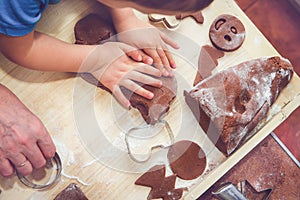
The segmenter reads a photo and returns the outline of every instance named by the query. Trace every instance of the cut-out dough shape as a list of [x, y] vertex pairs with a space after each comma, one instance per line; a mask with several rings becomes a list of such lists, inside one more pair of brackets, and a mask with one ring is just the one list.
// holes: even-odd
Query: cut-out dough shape
[[176, 175], [172, 175], [167, 177], [165, 177], [165, 165], [156, 165], [150, 169], [141, 176], [136, 180], [135, 184], [138, 185], [149, 187], [151, 187], [151, 190], [147, 198], [148, 200], [161, 198], [164, 200], [178, 200], [182, 198], [183, 192], [187, 188], [179, 188], [175, 189]]
[[245, 28], [241, 21], [237, 18], [235, 16], [229, 15], [224, 14], [217, 17], [212, 24], [209, 31], [209, 36], [211, 41], [215, 47], [221, 50], [226, 51], [233, 51], [237, 49], [241, 46], [244, 41], [245, 37]]
[[208, 77], [212, 74], [212, 72], [218, 64], [218, 59], [224, 56], [224, 52], [221, 51], [214, 48], [214, 47], [207, 45], [206, 45], [201, 48], [199, 59], [198, 62], [198, 69], [193, 85], [194, 86], [204, 79]]
[[206, 167], [206, 157], [205, 153], [198, 144], [195, 143], [191, 141], [183, 140], [177, 142], [170, 147], [167, 156], [172, 170], [174, 174], [175, 174], [180, 178], [186, 180], [191, 180], [196, 178], [200, 176], [204, 171]]
[[201, 11], [196, 11], [198, 12], [190, 13], [184, 13], [178, 14], [176, 15], [176, 19], [181, 20], [187, 17], [192, 17], [197, 23], [202, 24], [204, 23], [204, 18]]
[[56, 196], [54, 200], [88, 200], [88, 199], [79, 187], [74, 183], [72, 183], [69, 185], [62, 191]]
[[99, 44], [103, 41], [108, 39], [114, 35], [115, 31], [113, 25], [102, 19], [99, 15], [95, 14], [90, 14], [85, 17], [79, 20], [76, 24], [74, 28], [75, 37], [76, 41], [75, 43], [77, 44], [92, 45]]

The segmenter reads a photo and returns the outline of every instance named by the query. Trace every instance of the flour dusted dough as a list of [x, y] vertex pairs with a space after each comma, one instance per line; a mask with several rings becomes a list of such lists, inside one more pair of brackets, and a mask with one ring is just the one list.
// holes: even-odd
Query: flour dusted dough
[[250, 135], [252, 130], [265, 118], [270, 107], [275, 101], [283, 88], [289, 83], [293, 74], [293, 68], [289, 61], [278, 57], [272, 57], [268, 58], [261, 58], [248, 61], [226, 69], [200, 82], [190, 90], [184, 92], [186, 101], [200, 125], [218, 149], [228, 156]]

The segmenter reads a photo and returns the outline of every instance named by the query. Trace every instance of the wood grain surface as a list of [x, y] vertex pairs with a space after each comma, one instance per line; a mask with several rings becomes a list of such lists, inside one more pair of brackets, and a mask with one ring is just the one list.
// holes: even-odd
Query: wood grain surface
[[[63, 170], [62, 177], [56, 185], [46, 190], [36, 191], [23, 186], [15, 176], [8, 178], [0, 177], [1, 199], [52, 199], [71, 182], [76, 182], [89, 199], [147, 199], [149, 188], [134, 185], [135, 180], [146, 170], [155, 163], [160, 163], [164, 161], [165, 151], [158, 152], [154, 155], [151, 163], [139, 164], [132, 161], [128, 156], [124, 139], [124, 131], [143, 122], [138, 112], [132, 109], [129, 113], [122, 109], [111, 96], [110, 94], [87, 83], [80, 78], [68, 73], [42, 72], [25, 69], [10, 62], [1, 55], [0, 60], [0, 82], [8, 87], [23, 101], [26, 106], [42, 120], [54, 140], [63, 163]], [[207, 8], [203, 12], [205, 20], [201, 25], [188, 18], [184, 19], [176, 30], [166, 33], [181, 45], [181, 50], [172, 51], [178, 67], [175, 72], [179, 84], [177, 97], [171, 107], [170, 111], [166, 117], [175, 135], [175, 140], [189, 139], [199, 144], [207, 154], [208, 162], [207, 168], [203, 176], [190, 182], [177, 179], [176, 186], [187, 186], [190, 190], [184, 193], [184, 199], [195, 199], [199, 196], [248, 153], [287, 117], [300, 104], [300, 79], [296, 74], [290, 83], [277, 100], [268, 118], [257, 131], [256, 135], [253, 137], [229, 158], [225, 158], [208, 139], [197, 123], [184, 101], [183, 90], [188, 89], [192, 86], [201, 45], [211, 44], [208, 35], [208, 29], [215, 18], [219, 15], [225, 13], [235, 15], [242, 21], [246, 28], [246, 39], [241, 48], [234, 52], [226, 53], [224, 57], [220, 59], [216, 71], [235, 65], [241, 62], [260, 57], [279, 55], [278, 53], [253, 24], [236, 4], [234, 0], [216, 0]], [[103, 12], [103, 8], [93, 0], [63, 0], [58, 5], [50, 5], [37, 27], [38, 30], [59, 38], [67, 42], [75, 43], [73, 29], [76, 22], [87, 14]], [[147, 15], [137, 12], [135, 13], [143, 20], [148, 20]], [[168, 142], [166, 138], [163, 136], [154, 142]], [[133, 148], [138, 148], [142, 144], [133, 144]], [[168, 174], [173, 173], [167, 169]], [[154, 25], [160, 27], [158, 23]], [[160, 136], [166, 134], [156, 134]], [[145, 145], [149, 145], [146, 140]]]

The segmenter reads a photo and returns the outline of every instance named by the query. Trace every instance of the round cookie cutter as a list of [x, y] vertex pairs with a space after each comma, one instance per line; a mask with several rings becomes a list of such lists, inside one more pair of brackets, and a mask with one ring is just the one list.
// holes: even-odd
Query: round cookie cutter
[[[134, 161], [138, 163], [144, 163], [150, 160], [151, 156], [153, 151], [157, 149], [163, 149], [168, 147], [173, 144], [174, 144], [174, 135], [172, 130], [168, 122], [164, 120], [158, 120], [155, 125], [145, 125], [132, 128], [128, 130], [125, 134], [125, 139], [126, 145], [128, 152], [130, 158]], [[170, 145], [164, 146], [166, 145], [159, 144], [161, 145], [156, 145], [151, 147], [148, 153], [148, 156], [144, 159], [139, 159], [132, 153], [128, 139], [129, 138], [131, 133], [137, 130], [144, 129], [155, 126], [157, 124], [162, 124], [165, 126], [162, 128], [165, 128], [168, 135], [170, 139]]]
[[39, 184], [35, 183], [26, 177], [22, 175], [16, 171], [16, 174], [18, 178], [25, 186], [35, 189], [45, 189], [50, 187], [55, 184], [58, 179], [60, 178], [62, 169], [62, 165], [61, 160], [58, 154], [59, 153], [55, 153], [54, 157], [50, 160], [52, 165], [53, 163], [56, 165], [56, 169], [54, 165], [53, 165], [51, 169], [54, 170], [56, 170], [56, 173], [53, 179], [48, 181], [47, 183], [43, 184]]

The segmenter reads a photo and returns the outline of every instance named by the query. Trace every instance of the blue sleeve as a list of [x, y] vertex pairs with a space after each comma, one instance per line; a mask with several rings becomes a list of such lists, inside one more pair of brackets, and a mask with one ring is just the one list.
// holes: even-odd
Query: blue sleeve
[[25, 35], [29, 33], [34, 29], [36, 24], [40, 20], [42, 13], [47, 6], [49, 0], [26, 0], [26, 4], [23, 0], [0, 0], [0, 33], [7, 35], [14, 36], [21, 36]]

